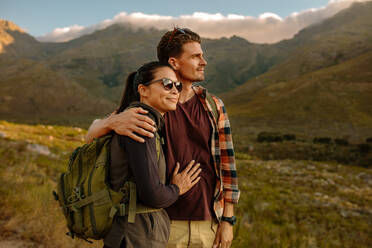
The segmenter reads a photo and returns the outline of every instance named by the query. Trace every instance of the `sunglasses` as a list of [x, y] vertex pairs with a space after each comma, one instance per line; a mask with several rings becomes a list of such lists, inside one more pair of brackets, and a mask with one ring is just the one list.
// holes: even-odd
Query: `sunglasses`
[[157, 80], [148, 82], [143, 85], [149, 85], [153, 83], [160, 82], [162, 82], [163, 86], [165, 90], [170, 91], [173, 87], [173, 86], [178, 90], [176, 91], [181, 92], [182, 90], [182, 83], [180, 82], [175, 82], [170, 79], [166, 78], [164, 78]]
[[174, 37], [177, 32], [181, 33], [183, 35], [188, 35], [188, 36], [190, 35], [185, 32], [186, 31], [190, 31], [189, 29], [185, 28], [184, 29], [178, 28], [175, 27], [173, 30], [171, 35], [167, 43], [167, 47], [170, 44]]

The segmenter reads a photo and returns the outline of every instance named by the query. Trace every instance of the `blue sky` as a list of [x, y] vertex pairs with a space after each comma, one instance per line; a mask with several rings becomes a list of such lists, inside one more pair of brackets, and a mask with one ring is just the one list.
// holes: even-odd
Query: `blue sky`
[[268, 12], [274, 13], [284, 18], [294, 12], [300, 12], [307, 9], [313, 8], [317, 8], [328, 5], [329, 0], [231, 0], [217, 0], [213, 1], [205, 0], [190, 0], [186, 1], [166, 0], [147, 1], [141, 0], [79, 0], [0, 0], [0, 19], [10, 20], [25, 29], [32, 35], [37, 36], [50, 32], [59, 27], [66, 27], [74, 25], [87, 26], [101, 22], [106, 19], [111, 19], [116, 15], [121, 12], [131, 13], [136, 12], [141, 12], [145, 14], [153, 14], [169, 16], [191, 15], [195, 12], [204, 12], [213, 14], [220, 13], [223, 15], [233, 14], [256, 17], [263, 13]]

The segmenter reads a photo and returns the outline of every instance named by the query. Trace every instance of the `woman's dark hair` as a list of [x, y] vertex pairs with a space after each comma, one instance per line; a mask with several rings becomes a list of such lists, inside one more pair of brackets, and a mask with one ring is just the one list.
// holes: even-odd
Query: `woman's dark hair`
[[149, 82], [153, 80], [155, 71], [159, 68], [164, 67], [168, 67], [172, 69], [168, 63], [163, 63], [156, 61], [150, 62], [143, 65], [135, 72], [130, 73], [126, 81], [126, 85], [124, 89], [121, 101], [118, 110], [117, 108], [117, 113], [124, 111], [132, 102], [141, 100], [139, 94], [137, 90], [139, 84], [144, 84]]

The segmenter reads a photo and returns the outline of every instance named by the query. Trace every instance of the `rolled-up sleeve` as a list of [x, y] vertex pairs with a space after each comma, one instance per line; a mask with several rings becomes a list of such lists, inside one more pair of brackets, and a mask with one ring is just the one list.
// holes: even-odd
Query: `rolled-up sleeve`
[[216, 98], [218, 101], [219, 116], [218, 123], [219, 145], [220, 151], [220, 161], [222, 176], [221, 174], [222, 179], [224, 199], [227, 202], [234, 203], [238, 203], [240, 195], [240, 191], [238, 187], [238, 182], [234, 151], [233, 144], [231, 129], [230, 123], [228, 117], [224, 104], [221, 99]]

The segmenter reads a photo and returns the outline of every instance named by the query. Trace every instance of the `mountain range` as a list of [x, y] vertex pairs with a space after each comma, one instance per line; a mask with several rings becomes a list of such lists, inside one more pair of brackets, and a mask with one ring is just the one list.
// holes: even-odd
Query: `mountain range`
[[[362, 139], [366, 136], [372, 136], [372, 45], [372, 2], [355, 3], [349, 8], [341, 11], [329, 19], [303, 29], [291, 39], [272, 44], [255, 44], [236, 36], [218, 39], [203, 39], [202, 45], [208, 62], [206, 70], [206, 81], [202, 83], [212, 92], [222, 97], [226, 104], [234, 128], [239, 135], [251, 135], [263, 130], [276, 130], [317, 135], [341, 136], [356, 139]], [[153, 29], [138, 29], [120, 23], [70, 41], [61, 43], [46, 43], [38, 41], [10, 21], [0, 20], [0, 119], [20, 122], [69, 124], [86, 126], [95, 118], [113, 111], [120, 100], [126, 76], [145, 62], [156, 59], [156, 45], [165, 31]]]
[[261, 129], [291, 132], [304, 133], [311, 136], [320, 135], [349, 138], [361, 141], [372, 135], [372, 14], [372, 1], [364, 4], [355, 4], [323, 22], [309, 27], [299, 32], [293, 39], [281, 42], [275, 45], [290, 46], [295, 47], [285, 59], [271, 68], [265, 73], [249, 80], [245, 83], [224, 94], [223, 98], [228, 107], [230, 116], [241, 133], [249, 133], [256, 129]]

